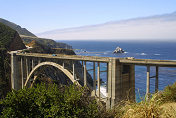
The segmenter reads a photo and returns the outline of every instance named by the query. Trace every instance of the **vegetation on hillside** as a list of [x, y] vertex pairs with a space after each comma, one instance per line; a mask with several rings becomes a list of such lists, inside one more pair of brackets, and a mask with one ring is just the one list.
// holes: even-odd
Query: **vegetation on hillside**
[[11, 42], [14, 36], [16, 31], [12, 29], [11, 28], [6, 26], [1, 23], [0, 24], [0, 48], [3, 49], [7, 49]]
[[[168, 87], [166, 87], [167, 91], [164, 90], [162, 93], [157, 93], [152, 95], [152, 96], [149, 100], [145, 100], [138, 103], [127, 101], [122, 101], [116, 106], [112, 109], [107, 111], [105, 110], [105, 106], [101, 106], [97, 103], [95, 99], [89, 96], [89, 92], [85, 87], [80, 88], [74, 84], [69, 86], [59, 86], [55, 84], [35, 84], [35, 86], [31, 88], [26, 88], [16, 91], [14, 90], [7, 95], [6, 98], [0, 101], [0, 108], [2, 118], [11, 117], [27, 117], [25, 118], [32, 117], [58, 117], [69, 118], [73, 117], [84, 118], [176, 118], [176, 108], [167, 107], [166, 109], [165, 104], [169, 101], [162, 101], [163, 97], [161, 94], [171, 93], [176, 90], [170, 89], [168, 91]], [[176, 83], [172, 87], [176, 88]], [[168, 97], [171, 95], [167, 96]], [[171, 103], [174, 104], [176, 103]]]
[[10, 63], [9, 65], [10, 59], [8, 57], [7, 53], [5, 52], [8, 52], [4, 49], [0, 49], [0, 98], [1, 98], [5, 97], [8, 91], [10, 91]]
[[45, 118], [52, 117], [56, 117], [69, 118], [73, 117], [78, 118], [91, 118], [98, 117], [99, 113], [99, 108], [95, 100], [94, 99], [89, 97], [87, 93], [87, 89], [83, 88], [80, 88], [73, 84], [74, 85], [68, 86], [62, 86], [58, 87], [58, 86], [54, 84], [50, 84], [46, 86], [45, 84], [40, 84], [42, 85], [37, 84], [35, 89], [34, 87], [31, 88], [25, 88], [17, 91], [13, 90], [12, 92], [8, 93], [7, 97], [0, 102], [0, 103], [2, 110], [2, 116], [0, 116], [4, 118], [11, 117], [19, 117], [32, 118], [37, 117], [35, 118], [40, 118], [47, 117]]
[[21, 39], [16, 31], [5, 25], [1, 23], [0, 24], [0, 49], [6, 49], [8, 51], [17, 50], [24, 49], [26, 48]]
[[49, 39], [35, 37], [27, 36], [20, 35], [25, 44], [27, 44], [34, 40], [36, 41], [42, 45], [52, 48], [62, 48], [71, 49], [73, 48], [69, 45], [64, 43], [53, 41], [55, 40]]
[[18, 25], [7, 20], [0, 18], [0, 23], [2, 23], [17, 31], [20, 35], [33, 36], [35, 37], [36, 36], [27, 30], [28, 29], [22, 28]]
[[28, 44], [25, 46], [33, 47], [29, 49], [24, 52], [33, 53], [46, 53], [51, 54], [55, 52], [49, 47], [41, 44], [34, 40], [32, 41]]

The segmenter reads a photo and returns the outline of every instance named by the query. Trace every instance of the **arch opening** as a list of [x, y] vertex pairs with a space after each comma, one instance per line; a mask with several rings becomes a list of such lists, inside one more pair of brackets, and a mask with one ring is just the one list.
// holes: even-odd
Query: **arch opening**
[[[59, 73], [63, 75], [63, 80], [61, 81], [65, 81], [66, 84], [66, 82], [71, 83], [69, 82], [75, 83], [80, 86], [81, 86], [78, 81], [74, 80], [73, 74], [69, 71], [66, 69], [65, 69], [60, 65], [56, 63], [52, 62], [43, 62], [35, 66], [29, 74], [26, 81], [24, 86], [28, 86], [30, 83], [31, 82], [32, 82], [31, 85], [31, 87], [34, 83], [37, 77], [38, 76], [33, 75], [38, 71], [38, 74], [42, 73], [40, 71], [40, 70], [43, 71], [41, 70], [50, 71], [52, 73], [53, 71], [49, 69], [54, 68], [59, 72]], [[49, 67], [47, 70], [46, 67]], [[33, 76], [33, 80], [31, 79]]]

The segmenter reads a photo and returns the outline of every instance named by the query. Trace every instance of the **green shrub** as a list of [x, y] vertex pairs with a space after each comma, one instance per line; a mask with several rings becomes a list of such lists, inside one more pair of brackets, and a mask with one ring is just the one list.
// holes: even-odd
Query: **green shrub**
[[1, 105], [3, 108], [1, 117], [27, 117], [25, 118], [34, 117], [38, 117], [36, 118], [45, 117], [61, 117], [65, 118], [78, 117], [82, 118], [83, 117], [87, 118], [92, 117], [98, 117], [98, 113], [99, 111], [98, 106], [96, 103], [96, 101], [89, 97], [88, 96], [85, 88], [79, 88], [75, 85], [72, 85], [68, 87], [64, 86], [65, 87], [59, 87], [55, 85], [52, 85], [46, 86], [44, 84], [40, 85], [37, 85], [36, 88], [26, 88], [16, 91], [9, 92], [6, 98], [1, 101]]
[[160, 97], [161, 98], [163, 102], [176, 102], [176, 83], [172, 84], [174, 85], [170, 85], [166, 87], [165, 88], [161, 94]]

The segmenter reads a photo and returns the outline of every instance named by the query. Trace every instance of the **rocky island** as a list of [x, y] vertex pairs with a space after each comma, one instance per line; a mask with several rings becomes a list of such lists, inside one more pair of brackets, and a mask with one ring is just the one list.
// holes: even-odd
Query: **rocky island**
[[118, 47], [117, 46], [113, 53], [124, 53], [125, 52], [122, 48]]

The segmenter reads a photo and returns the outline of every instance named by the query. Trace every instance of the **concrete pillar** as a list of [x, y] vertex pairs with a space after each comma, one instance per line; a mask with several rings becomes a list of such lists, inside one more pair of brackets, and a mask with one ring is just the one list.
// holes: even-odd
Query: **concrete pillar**
[[112, 86], [112, 72], [111, 74], [112, 68], [112, 61], [111, 59], [108, 63], [108, 81], [107, 79], [108, 83], [108, 89], [107, 87], [108, 91], [106, 105], [106, 109], [110, 109], [111, 107], [112, 91], [111, 92], [112, 87], [111, 84]]
[[108, 62], [107, 65], [106, 69], [107, 67], [107, 73], [106, 71], [107, 76], [106, 79], [107, 77], [106, 82], [106, 93], [108, 93]]
[[119, 100], [120, 102], [121, 96], [121, 75], [122, 69], [121, 71], [122, 67], [120, 63], [119, 63], [117, 59], [112, 58], [108, 63], [108, 95], [107, 99], [106, 106], [107, 109], [112, 108]]
[[34, 59], [32, 59], [32, 68], [31, 71], [34, 67]]
[[75, 81], [75, 65], [73, 61], [73, 67], [72, 65], [73, 69], [73, 77]]
[[24, 77], [23, 70], [24, 72], [23, 65], [23, 58], [21, 56], [21, 78], [22, 88], [23, 90], [24, 84]]
[[21, 85], [20, 82], [21, 84], [20, 79], [21, 81], [20, 77], [21, 79], [20, 74], [20, 65], [18, 65], [19, 63], [18, 62], [18, 58], [15, 53], [11, 53], [11, 85], [12, 89], [17, 90], [21, 88]]
[[83, 60], [82, 63], [82, 75], [84, 78], [84, 69]]
[[122, 65], [118, 65], [121, 67], [121, 72], [120, 81], [118, 81], [122, 84], [120, 84], [121, 88], [121, 90], [119, 94], [121, 94], [121, 98], [119, 99], [123, 100], [124, 99], [133, 100], [134, 102], [135, 98], [135, 70], [134, 65], [120, 64]]
[[147, 75], [146, 88], [146, 95], [147, 101], [149, 99], [150, 87], [150, 66], [147, 66]]
[[63, 63], [63, 68], [65, 68], [64, 61]]
[[95, 68], [95, 62], [93, 62], [93, 84], [94, 96], [96, 95], [96, 81]]
[[111, 58], [108, 63], [108, 75], [107, 84], [108, 92], [106, 106], [107, 109], [112, 108], [119, 102], [122, 100], [127, 99], [125, 98], [130, 98], [131, 100], [135, 100], [135, 66], [133, 65], [125, 65], [124, 70], [123, 67], [124, 65], [120, 63], [118, 59]]
[[160, 67], [156, 66], [156, 74], [155, 87], [155, 92], [158, 92], [158, 74], [159, 68]]
[[28, 59], [26, 57], [26, 76], [27, 74], [26, 79], [28, 77], [29, 73], [28, 63]]
[[113, 59], [112, 62], [112, 67], [111, 65], [112, 70], [111, 75], [112, 73], [112, 92], [111, 90], [112, 94], [111, 107], [111, 108], [116, 105], [116, 103], [122, 100], [122, 98], [121, 94], [122, 88], [121, 89], [122, 85], [122, 77], [121, 79], [122, 75], [122, 65], [117, 61], [119, 60]]
[[31, 58], [29, 58], [28, 61], [28, 69], [29, 73], [30, 73], [32, 69], [30, 68], [32, 67], [31, 64]]
[[97, 72], [97, 84], [98, 90], [98, 94], [99, 102], [101, 97], [100, 94], [100, 63], [98, 61]]
[[86, 66], [86, 62], [85, 60], [84, 67], [84, 86], [87, 86], [87, 73]]
[[38, 64], [42, 63], [41, 62], [40, 58], [38, 58]]
[[130, 74], [129, 75], [130, 79], [129, 83], [130, 83], [129, 87], [130, 85], [129, 91], [130, 89], [129, 94], [129, 99], [133, 101], [135, 101], [135, 65], [130, 65]]

